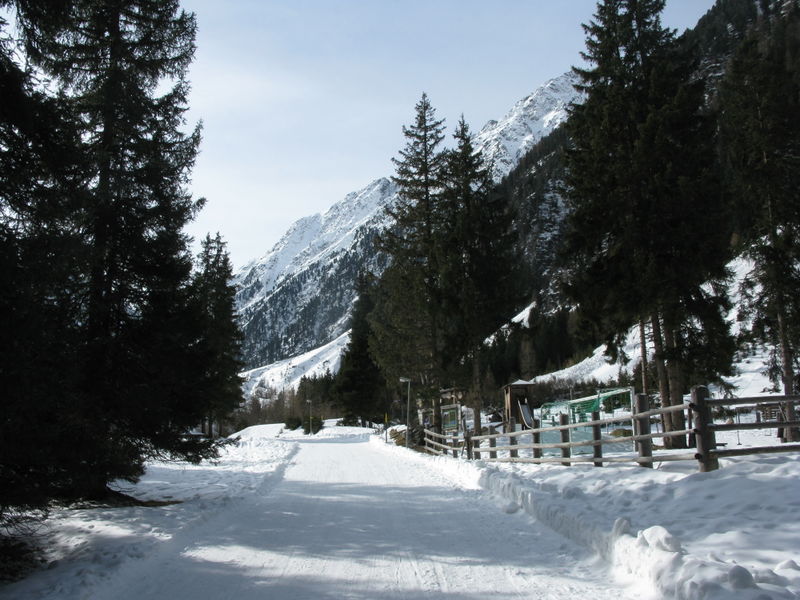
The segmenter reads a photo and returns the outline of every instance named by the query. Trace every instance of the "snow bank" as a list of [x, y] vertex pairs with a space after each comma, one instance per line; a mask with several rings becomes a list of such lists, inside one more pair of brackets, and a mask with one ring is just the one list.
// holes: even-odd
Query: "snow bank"
[[[800, 598], [800, 568], [795, 560], [800, 549], [800, 531], [796, 517], [776, 532], [781, 507], [763, 506], [764, 498], [780, 498], [795, 514], [800, 503], [800, 460], [780, 458], [748, 461], [712, 473], [683, 476], [670, 472], [664, 477], [639, 467], [606, 467], [587, 472], [591, 467], [539, 467], [539, 476], [527, 476], [484, 464], [437, 458], [438, 466], [452, 471], [456, 478], [463, 480], [465, 470], [479, 470], [478, 485], [496, 495], [506, 512], [524, 511], [571, 540], [591, 550], [608, 562], [619, 580], [633, 584], [646, 582], [663, 596], [680, 600], [772, 600]], [[686, 534], [695, 543], [685, 543], [661, 524], [635, 530], [626, 514], [641, 523], [687, 519], [695, 524]], [[666, 503], [660, 507], [649, 501], [658, 479], [664, 488], [657, 501]], [[612, 479], [611, 470], [621, 471], [622, 476], [612, 484], [617, 494], [610, 494], [605, 483]], [[598, 493], [610, 496], [607, 506], [598, 507]], [[721, 506], [715, 502], [718, 496], [729, 501]], [[763, 563], [770, 558], [777, 561], [770, 568]], [[764, 479], [762, 486], [754, 485], [759, 476]], [[623, 496], [622, 510], [614, 510]], [[744, 520], [747, 512], [752, 513], [750, 523]], [[686, 500], [687, 494], [697, 499], [696, 503]], [[739, 510], [729, 508], [735, 503]]]
[[118, 481], [116, 488], [143, 501], [166, 503], [162, 506], [87, 507], [76, 509], [55, 509], [37, 534], [46, 553], [46, 568], [21, 581], [0, 587], [0, 599], [34, 598], [44, 600], [94, 598], [92, 591], [125, 564], [145, 558], [168, 547], [183, 548], [197, 527], [242, 505], [255, 493], [265, 493], [280, 481], [289, 462], [298, 450], [298, 444], [275, 439], [274, 426], [258, 426], [241, 432], [237, 443], [223, 449], [219, 460], [199, 464], [156, 462], [149, 464], [146, 473], [136, 485]]
[[[762, 456], [722, 460], [722, 469], [711, 473], [698, 473], [696, 463], [663, 463], [654, 469], [623, 465], [563, 467], [559, 465], [492, 464], [442, 457], [422, 456], [391, 444], [386, 451], [409, 453], [408, 460], [421, 461], [464, 488], [486, 490], [495, 496], [500, 510], [507, 513], [524, 512], [608, 562], [617, 580], [641, 589], [642, 593], [681, 600], [787, 600], [800, 598], [800, 475], [800, 455]], [[751, 432], [736, 441], [735, 433], [728, 444], [764, 445], [764, 433]]]

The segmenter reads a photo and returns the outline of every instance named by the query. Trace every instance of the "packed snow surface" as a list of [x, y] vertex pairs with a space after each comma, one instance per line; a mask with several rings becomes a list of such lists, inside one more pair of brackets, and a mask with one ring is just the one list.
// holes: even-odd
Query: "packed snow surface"
[[[586, 598], [787, 599], [800, 597], [800, 459], [792, 455], [723, 460], [723, 469], [701, 475], [691, 463], [669, 463], [652, 470], [633, 466], [585, 467], [510, 465], [500, 468], [453, 458], [429, 457], [389, 444], [370, 430], [329, 425], [318, 434], [307, 437], [274, 424], [243, 430], [216, 464], [152, 464], [142, 482], [125, 490], [143, 499], [176, 501], [164, 506], [57, 510], [39, 534], [51, 553], [49, 566], [21, 581], [0, 588], [0, 599], [29, 599], [252, 598], [459, 598]], [[739, 442], [760, 444], [763, 440], [747, 438]]]

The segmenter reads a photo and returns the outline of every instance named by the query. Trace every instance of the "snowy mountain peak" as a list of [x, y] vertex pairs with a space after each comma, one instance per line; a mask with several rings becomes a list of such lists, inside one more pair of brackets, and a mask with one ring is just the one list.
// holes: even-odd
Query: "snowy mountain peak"
[[570, 105], [581, 101], [582, 96], [574, 87], [578, 82], [578, 77], [572, 72], [568, 72], [547, 82], [532, 93], [515, 104], [513, 108], [499, 121], [491, 120], [482, 129], [476, 137], [476, 144], [482, 151], [486, 159], [492, 162], [494, 171], [494, 178], [498, 180], [507, 175], [527, 151], [567, 119]]
[[355, 293], [355, 280], [361, 270], [374, 270], [375, 255], [371, 242], [375, 232], [384, 229], [388, 218], [384, 207], [395, 199], [396, 187], [388, 178], [379, 178], [358, 191], [348, 194], [323, 214], [316, 214], [296, 221], [274, 247], [261, 258], [246, 265], [235, 277], [237, 306], [240, 325], [244, 333], [243, 355], [249, 367], [268, 364], [312, 350], [340, 336], [345, 332]]
[[[384, 208], [397, 200], [397, 186], [387, 178], [378, 178], [359, 191], [348, 194], [324, 213], [306, 217], [295, 222], [277, 244], [261, 258], [248, 264], [236, 275], [238, 316], [245, 336], [243, 351], [246, 363], [251, 368], [274, 363], [311, 351], [340, 337], [346, 330], [355, 295], [355, 280], [364, 269], [378, 274], [384, 266], [372, 243], [373, 238], [390, 223]], [[549, 81], [518, 103], [500, 120], [488, 122], [476, 137], [476, 145], [493, 164], [495, 177], [498, 181], [509, 172], [526, 152], [567, 118], [569, 104], [581, 100], [574, 88], [575, 76], [569, 73]], [[267, 371], [250, 374], [257, 380]], [[287, 378], [287, 386], [295, 379]]]
[[349, 247], [358, 228], [383, 213], [383, 207], [396, 190], [394, 184], [384, 177], [372, 182], [361, 190], [349, 194], [330, 208], [324, 215], [316, 214], [302, 218], [295, 222], [270, 251], [256, 261], [252, 261], [240, 270], [234, 279], [238, 289], [237, 301], [240, 311], [275, 290], [284, 281], [310, 264], [339, 249]]
[[379, 178], [371, 183], [361, 190], [347, 194], [344, 199], [332, 206], [322, 217], [323, 228], [322, 235], [332, 240], [341, 239], [358, 227], [375, 216], [378, 212], [382, 212], [387, 200], [396, 192], [396, 187], [388, 178]]

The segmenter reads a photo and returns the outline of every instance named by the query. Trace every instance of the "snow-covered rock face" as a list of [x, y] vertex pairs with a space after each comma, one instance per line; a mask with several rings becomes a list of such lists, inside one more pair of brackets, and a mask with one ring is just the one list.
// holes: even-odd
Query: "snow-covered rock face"
[[372, 182], [362, 190], [349, 194], [325, 213], [302, 218], [295, 223], [272, 249], [261, 258], [246, 265], [236, 276], [238, 320], [245, 336], [243, 348], [248, 367], [264, 365], [306, 352], [329, 342], [344, 333], [355, 296], [355, 282], [359, 272], [366, 269], [378, 270], [380, 265], [372, 244], [375, 233], [383, 229], [387, 219], [384, 208], [395, 198], [396, 186], [385, 177]]
[[332, 206], [324, 215], [316, 214], [296, 221], [273, 248], [259, 260], [249, 262], [236, 276], [235, 283], [238, 289], [237, 300], [239, 311], [246, 310], [248, 306], [277, 290], [283, 282], [314, 264], [332, 258], [338, 251], [352, 247], [359, 230], [366, 226], [379, 225], [383, 209], [396, 192], [396, 187], [385, 177], [371, 183], [364, 189], [349, 194], [342, 200]]
[[525, 154], [540, 140], [567, 120], [570, 105], [581, 100], [582, 96], [576, 91], [574, 86], [579, 80], [578, 76], [570, 72], [547, 82], [531, 94], [518, 102], [505, 116], [501, 121], [489, 121], [476, 137], [476, 145], [481, 148], [488, 162], [492, 163], [494, 179], [498, 180], [508, 174]]
[[[385, 265], [373, 246], [374, 237], [390, 223], [385, 208], [396, 200], [397, 188], [388, 178], [380, 178], [336, 203], [326, 213], [309, 216], [296, 221], [276, 245], [262, 257], [249, 263], [236, 275], [237, 303], [241, 326], [245, 336], [244, 358], [250, 369], [299, 355], [324, 345], [341, 336], [346, 330], [355, 295], [355, 281], [359, 273], [367, 269], [378, 274]], [[490, 121], [476, 137], [476, 145], [493, 164], [495, 180], [499, 180], [509, 172], [532, 146], [566, 120], [570, 103], [581, 100], [574, 88], [575, 76], [569, 73], [548, 82], [517, 104], [499, 121]]]

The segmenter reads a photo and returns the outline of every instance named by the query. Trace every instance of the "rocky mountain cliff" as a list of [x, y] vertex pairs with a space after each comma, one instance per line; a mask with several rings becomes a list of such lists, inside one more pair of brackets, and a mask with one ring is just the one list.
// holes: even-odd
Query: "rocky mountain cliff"
[[[247, 264], [236, 276], [238, 312], [245, 339], [243, 347], [246, 364], [251, 369], [302, 354], [337, 339], [347, 330], [350, 312], [355, 296], [355, 281], [359, 271], [368, 270], [378, 274], [383, 268], [384, 259], [374, 250], [373, 243], [376, 234], [389, 224], [384, 208], [396, 200], [396, 186], [387, 178], [380, 178], [336, 203], [325, 214], [306, 217], [296, 222], [273, 248], [262, 257]], [[580, 99], [573, 87], [574, 75], [569, 73], [549, 81], [518, 103], [500, 120], [487, 123], [476, 137], [476, 145], [492, 163], [496, 181], [502, 179], [535, 144], [566, 120], [569, 105]]]
[[476, 146], [481, 149], [487, 162], [492, 164], [494, 177], [497, 182], [507, 175], [534, 145], [566, 121], [570, 104], [580, 99], [580, 95], [573, 89], [580, 79], [574, 74], [570, 72], [557, 78], [550, 80], [524, 99], [520, 100], [500, 121], [489, 121], [476, 136]]

